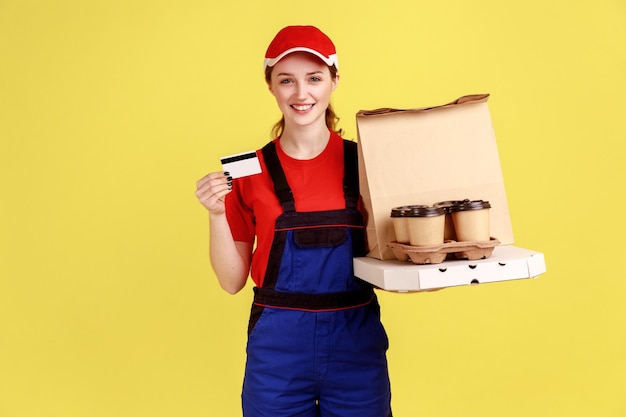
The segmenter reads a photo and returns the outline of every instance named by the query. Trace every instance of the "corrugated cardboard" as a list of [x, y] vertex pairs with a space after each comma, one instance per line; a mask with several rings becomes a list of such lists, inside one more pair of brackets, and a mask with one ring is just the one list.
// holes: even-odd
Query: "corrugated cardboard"
[[545, 259], [543, 253], [508, 245], [496, 247], [492, 256], [486, 259], [476, 260], [456, 260], [438, 264], [416, 265], [409, 262], [404, 262], [395, 260], [383, 261], [369, 257], [354, 258], [354, 267], [355, 275], [383, 290], [395, 292], [412, 292], [459, 286], [473, 285], [496, 282], [534, 278], [546, 272]]
[[466, 198], [488, 200], [492, 207], [490, 211], [491, 235], [495, 237], [504, 245], [513, 244], [513, 236], [495, 136], [487, 103], [489, 94], [465, 96], [444, 105], [403, 110], [393, 109], [380, 109], [369, 111], [359, 111], [356, 116], [358, 129], [360, 186], [367, 214], [367, 236], [369, 247], [368, 256], [383, 260], [396, 259], [387, 243], [396, 241], [389, 211], [394, 207], [413, 204], [433, 204], [440, 201], [457, 200]]

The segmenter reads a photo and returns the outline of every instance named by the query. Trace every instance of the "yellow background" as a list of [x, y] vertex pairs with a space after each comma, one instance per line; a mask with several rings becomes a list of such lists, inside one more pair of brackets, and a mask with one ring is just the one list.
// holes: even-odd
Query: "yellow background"
[[208, 216], [194, 198], [195, 181], [207, 172], [219, 169], [218, 156], [258, 148], [268, 140], [270, 127], [280, 114], [262, 79], [262, 56], [275, 31], [287, 24], [316, 24], [332, 37], [338, 48], [342, 78], [333, 100], [348, 138], [356, 138], [355, 113], [361, 109], [439, 105], [469, 93], [491, 93], [489, 104], [497, 139], [516, 244], [545, 253], [548, 272], [537, 279], [457, 288], [426, 294], [380, 294], [384, 321], [391, 340], [389, 357], [395, 415], [441, 417], [626, 416], [625, 272], [622, 268], [624, 227], [623, 212], [626, 73], [626, 3], [622, 0], [572, 1], [344, 1], [286, 2], [282, 1], [0, 0], [0, 417], [83, 417], [238, 416], [250, 288], [233, 297], [220, 290], [208, 263]]

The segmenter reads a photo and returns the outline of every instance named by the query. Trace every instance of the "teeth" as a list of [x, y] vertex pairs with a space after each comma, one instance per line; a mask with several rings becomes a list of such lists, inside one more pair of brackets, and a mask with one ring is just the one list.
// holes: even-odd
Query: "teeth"
[[292, 107], [297, 110], [300, 111], [305, 111], [309, 109], [314, 105], [311, 104], [309, 105], [293, 105]]

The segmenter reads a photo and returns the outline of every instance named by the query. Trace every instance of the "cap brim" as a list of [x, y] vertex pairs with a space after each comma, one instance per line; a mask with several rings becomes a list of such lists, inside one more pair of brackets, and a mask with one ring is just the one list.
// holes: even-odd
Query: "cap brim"
[[296, 52], [307, 52], [312, 54], [316, 56], [322, 60], [326, 65], [331, 66], [335, 66], [338, 70], [338, 64], [337, 55], [333, 54], [327, 57], [320, 53], [312, 49], [303, 47], [295, 47], [297, 48], [292, 48], [282, 53], [278, 56], [274, 58], [265, 58], [264, 63], [264, 68], [267, 68], [268, 66], [272, 67], [283, 58], [289, 54]]

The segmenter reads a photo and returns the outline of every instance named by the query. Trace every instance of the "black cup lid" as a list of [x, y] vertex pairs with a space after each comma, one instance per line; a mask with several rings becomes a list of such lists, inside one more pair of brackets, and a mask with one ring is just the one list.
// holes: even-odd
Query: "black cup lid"
[[446, 213], [450, 213], [451, 212], [451, 208], [457, 206], [465, 201], [469, 201], [467, 200], [452, 200], [448, 201], [444, 201], [438, 202], [433, 205], [435, 207], [439, 207], [443, 208], [446, 212]]
[[454, 206], [450, 207], [450, 211], [453, 212], [463, 211], [476, 210], [486, 209], [492, 207], [488, 201], [480, 200], [470, 200], [466, 199], [459, 204]]
[[412, 211], [413, 210], [417, 208], [427, 207], [429, 206], [423, 205], [407, 205], [405, 206], [401, 206], [393, 208], [392, 207], [391, 213], [391, 217], [408, 217]]
[[407, 213], [406, 213], [404, 217], [433, 217], [447, 214], [446, 212], [442, 207], [423, 206], [415, 206]]

